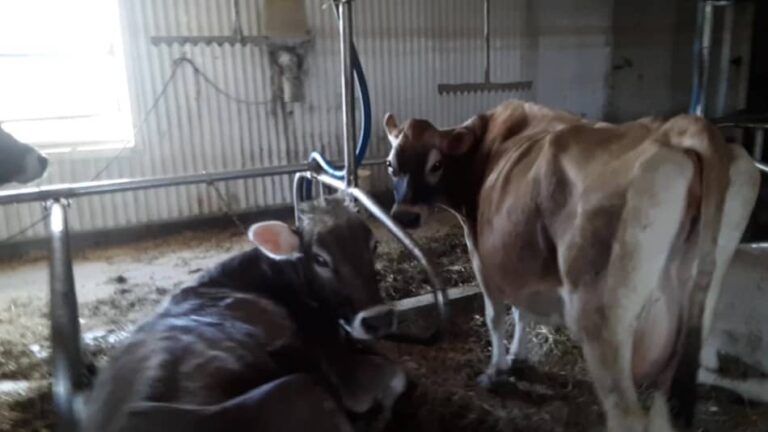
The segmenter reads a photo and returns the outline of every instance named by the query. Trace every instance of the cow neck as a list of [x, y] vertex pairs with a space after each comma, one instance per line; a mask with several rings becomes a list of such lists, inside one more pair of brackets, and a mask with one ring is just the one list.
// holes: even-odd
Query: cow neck
[[455, 180], [449, 183], [446, 194], [445, 204], [451, 210], [459, 214], [469, 222], [473, 227], [477, 219], [479, 201], [479, 197], [485, 175], [485, 168], [488, 155], [479, 144], [474, 146], [461, 157], [461, 163], [456, 165], [461, 171], [452, 176]]

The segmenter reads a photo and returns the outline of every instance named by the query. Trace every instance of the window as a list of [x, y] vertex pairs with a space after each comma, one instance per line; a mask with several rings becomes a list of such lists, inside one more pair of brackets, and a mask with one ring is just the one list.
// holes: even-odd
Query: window
[[120, 148], [134, 144], [133, 140], [117, 0], [1, 0], [0, 5], [0, 121], [5, 129], [21, 141], [31, 144], [48, 153], [86, 151], [98, 149]]

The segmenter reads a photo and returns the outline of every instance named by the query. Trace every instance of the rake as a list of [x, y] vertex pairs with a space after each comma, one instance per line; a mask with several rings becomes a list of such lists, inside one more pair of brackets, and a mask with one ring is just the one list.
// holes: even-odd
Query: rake
[[484, 30], [485, 52], [485, 59], [484, 82], [456, 83], [444, 83], [438, 84], [438, 94], [453, 94], [470, 93], [493, 92], [509, 92], [530, 90], [532, 86], [532, 81], [496, 82], [492, 82], [490, 76], [491, 55], [490, 48], [490, 0], [484, 0]]

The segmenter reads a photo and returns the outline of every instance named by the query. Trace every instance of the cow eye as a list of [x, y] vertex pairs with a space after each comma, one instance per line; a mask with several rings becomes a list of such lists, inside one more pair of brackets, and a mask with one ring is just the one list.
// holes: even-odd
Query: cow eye
[[373, 253], [375, 254], [377, 251], [379, 246], [379, 242], [377, 241], [373, 241], [371, 247]]
[[430, 173], [435, 174], [441, 171], [443, 167], [441, 162], [440, 161], [436, 161], [429, 169]]
[[319, 254], [315, 253], [313, 256], [313, 260], [315, 264], [316, 265], [320, 267], [326, 268], [330, 267], [330, 264], [326, 258]]

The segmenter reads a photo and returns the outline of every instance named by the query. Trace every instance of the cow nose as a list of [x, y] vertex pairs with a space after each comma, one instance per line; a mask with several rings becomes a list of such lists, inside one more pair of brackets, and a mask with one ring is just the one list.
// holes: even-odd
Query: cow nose
[[48, 158], [42, 155], [38, 155], [38, 162], [40, 167], [42, 171], [45, 171], [47, 169], [49, 161]]
[[393, 219], [405, 228], [408, 229], [418, 228], [421, 222], [421, 216], [419, 213], [406, 210], [395, 210], [392, 215]]
[[360, 323], [366, 333], [367, 333], [374, 337], [378, 337], [394, 331], [396, 321], [395, 318], [395, 312], [393, 309], [389, 309], [379, 314], [363, 317]]

